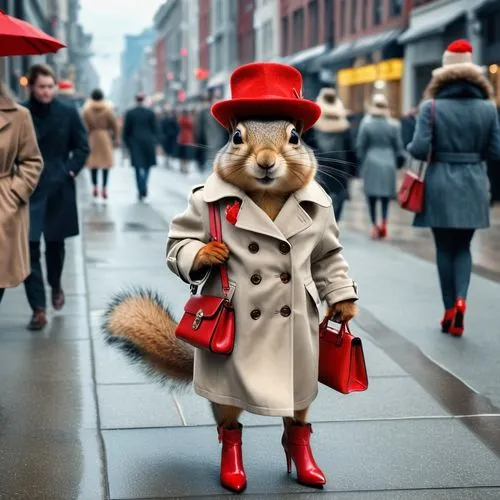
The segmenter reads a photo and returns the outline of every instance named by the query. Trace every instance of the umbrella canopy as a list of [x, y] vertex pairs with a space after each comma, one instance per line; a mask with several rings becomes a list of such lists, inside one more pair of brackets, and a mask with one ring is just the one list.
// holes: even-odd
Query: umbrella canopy
[[60, 49], [66, 47], [63, 43], [24, 21], [7, 15], [0, 9], [0, 56], [33, 55], [39, 54], [54, 53]]

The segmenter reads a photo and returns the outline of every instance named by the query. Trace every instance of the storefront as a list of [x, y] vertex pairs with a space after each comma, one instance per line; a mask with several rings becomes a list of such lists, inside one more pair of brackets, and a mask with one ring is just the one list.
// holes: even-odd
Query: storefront
[[381, 93], [385, 95], [388, 100], [392, 115], [398, 117], [400, 116], [401, 106], [401, 82], [403, 75], [404, 62], [402, 58], [397, 58], [381, 61], [378, 63], [363, 65], [364, 60], [360, 58], [355, 62], [360, 66], [341, 70], [337, 74], [337, 90], [346, 107], [355, 114], [364, 113], [371, 100], [374, 93]]

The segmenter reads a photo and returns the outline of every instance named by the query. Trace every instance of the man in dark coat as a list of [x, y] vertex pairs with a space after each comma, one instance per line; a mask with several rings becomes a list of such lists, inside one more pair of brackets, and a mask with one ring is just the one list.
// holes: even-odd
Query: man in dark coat
[[159, 132], [156, 119], [154, 112], [143, 105], [145, 98], [144, 94], [141, 93], [136, 96], [136, 106], [126, 112], [123, 129], [123, 141], [129, 151], [131, 164], [135, 168], [138, 193], [139, 200], [142, 201], [147, 195], [147, 185], [149, 176], [150, 168], [156, 164], [156, 146], [158, 142]]
[[40, 259], [40, 241], [43, 233], [46, 246], [46, 256], [47, 278], [52, 290], [52, 305], [57, 311], [63, 307], [65, 300], [61, 282], [65, 253], [64, 239], [79, 234], [79, 228], [75, 184], [75, 178], [84, 166], [89, 151], [85, 129], [76, 108], [55, 98], [56, 82], [55, 73], [48, 65], [34, 65], [30, 70], [28, 78], [31, 92], [30, 100], [23, 104], [31, 111], [38, 143], [45, 165], [39, 183], [30, 200], [30, 250], [31, 274], [25, 281], [25, 287], [28, 300], [33, 312], [28, 328], [32, 330], [41, 330], [46, 324], [46, 300], [44, 283]]
[[179, 127], [176, 115], [173, 109], [167, 108], [160, 123], [162, 147], [166, 157], [166, 164], [167, 168], [170, 168], [170, 158], [174, 158], [177, 153], [177, 139], [179, 132]]

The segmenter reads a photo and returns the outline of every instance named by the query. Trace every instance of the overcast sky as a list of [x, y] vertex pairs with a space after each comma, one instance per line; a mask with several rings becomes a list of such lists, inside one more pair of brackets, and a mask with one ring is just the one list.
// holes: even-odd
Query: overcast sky
[[138, 34], [146, 27], [152, 25], [154, 14], [164, 0], [142, 0], [131, 2], [120, 0], [81, 0], [80, 21], [84, 27], [85, 31], [93, 34], [93, 48], [96, 54], [93, 60], [95, 66], [100, 76], [102, 89], [108, 94], [113, 78], [119, 74], [120, 55], [123, 44], [123, 38], [125, 34]]

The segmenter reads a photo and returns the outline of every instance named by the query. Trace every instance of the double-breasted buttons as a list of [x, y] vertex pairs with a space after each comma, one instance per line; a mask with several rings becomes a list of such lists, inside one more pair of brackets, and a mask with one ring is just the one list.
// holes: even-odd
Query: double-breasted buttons
[[290, 251], [289, 245], [286, 242], [282, 241], [279, 244], [279, 251], [283, 254], [288, 254]]
[[290, 316], [291, 312], [291, 310], [289, 306], [283, 306], [280, 310], [280, 312], [281, 316], [286, 317]]
[[256, 254], [259, 250], [259, 246], [257, 242], [252, 242], [248, 245], [248, 249], [252, 254]]
[[286, 284], [290, 282], [291, 278], [291, 275], [289, 273], [285, 272], [283, 273], [281, 273], [280, 278], [282, 282], [282, 283]]
[[259, 309], [255, 309], [251, 311], [250, 315], [253, 320], [255, 320], [259, 319], [261, 315], [261, 311]]
[[257, 285], [261, 283], [262, 279], [262, 277], [257, 273], [256, 273], [252, 275], [250, 279], [252, 283], [252, 284]]

